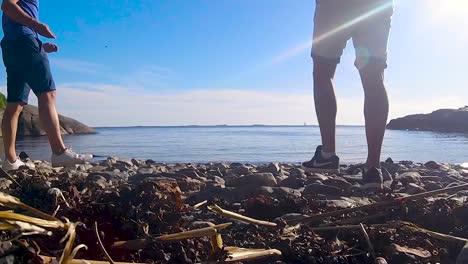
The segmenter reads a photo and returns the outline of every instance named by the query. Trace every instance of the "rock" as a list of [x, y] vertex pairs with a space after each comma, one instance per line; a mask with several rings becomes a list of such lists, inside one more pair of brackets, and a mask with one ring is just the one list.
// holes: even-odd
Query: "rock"
[[[18, 123], [18, 127], [17, 136], [41, 136], [45, 135], [45, 131], [43, 129], [40, 124], [38, 108], [35, 106], [29, 105], [25, 105], [19, 119]], [[93, 134], [97, 132], [93, 129], [71, 118], [59, 115], [59, 120], [61, 133], [69, 135], [74, 134]]]
[[271, 163], [266, 166], [267, 167], [259, 168], [257, 169], [261, 172], [268, 172], [274, 174], [272, 175], [277, 175], [280, 171], [281, 169], [279, 165], [279, 163]]
[[462, 250], [456, 261], [456, 264], [464, 264], [468, 263], [468, 241]]
[[429, 181], [424, 183], [424, 189], [426, 189], [428, 191], [432, 191], [436, 190], [444, 188], [443, 187], [443, 185], [439, 183], [431, 181]]
[[221, 184], [219, 185], [225, 186], [225, 180], [222, 178], [218, 176], [214, 176], [213, 179], [215, 182]]
[[294, 167], [290, 169], [289, 172], [290, 173], [289, 177], [298, 178], [305, 178], [307, 177], [305, 171], [303, 169], [295, 167]]
[[394, 243], [390, 245], [389, 249], [391, 253], [390, 253], [392, 256], [392, 260], [396, 263], [414, 263], [418, 262], [418, 258], [429, 258], [433, 255], [427, 250], [425, 250], [421, 248], [410, 248], [405, 246], [401, 246], [397, 244]]
[[282, 216], [275, 219], [275, 222], [284, 221], [288, 221], [298, 219], [305, 217], [307, 217], [307, 215], [296, 213], [287, 213], [289, 214], [282, 215]]
[[233, 173], [239, 175], [247, 175], [251, 173], [250, 169], [251, 168], [246, 166], [242, 164], [239, 166], [237, 166], [234, 168], [232, 170]]
[[323, 181], [323, 184], [336, 187], [341, 189], [343, 190], [347, 190], [351, 188], [352, 186], [352, 184], [343, 179], [339, 178], [334, 178], [332, 179], [328, 179]]
[[294, 189], [298, 189], [304, 187], [306, 180], [303, 178], [302, 178], [289, 177], [281, 181], [280, 185], [283, 187], [288, 187]]
[[316, 203], [317, 206], [326, 206], [327, 208], [342, 209], [354, 207], [359, 206], [366, 205], [371, 203], [369, 199], [368, 198], [354, 197], [340, 197], [340, 199], [336, 199], [318, 200], [312, 201], [312, 203]]
[[9, 179], [4, 178], [0, 178], [0, 189], [3, 190], [9, 190], [11, 185], [14, 184], [12, 183], [14, 182]]
[[181, 190], [181, 191], [186, 192], [194, 192], [194, 191], [198, 192], [204, 188], [207, 185], [199, 180], [187, 177], [188, 178], [178, 178], [177, 181], [178, 184]]
[[301, 191], [286, 187], [273, 187], [272, 189], [273, 191], [272, 196], [275, 198], [280, 198], [290, 196], [294, 196], [298, 197], [302, 196]]
[[414, 183], [410, 183], [405, 187], [406, 189], [406, 193], [410, 194], [411, 195], [420, 193], [428, 191], [422, 187]]
[[274, 177], [272, 173], [255, 173], [236, 178], [231, 179], [226, 182], [226, 186], [230, 187], [249, 186], [266, 186], [273, 187], [277, 185], [277, 181], [275, 177]]
[[378, 264], [388, 264], [388, 263], [385, 259], [381, 257], [377, 257], [375, 260], [375, 263]]
[[425, 167], [429, 169], [438, 169], [442, 166], [441, 165], [434, 161], [430, 161], [426, 163], [425, 162]]
[[322, 184], [314, 183], [312, 184], [307, 185], [303, 191], [303, 196], [319, 194], [327, 195], [332, 196], [339, 196], [343, 195], [344, 190], [343, 189], [332, 186]]
[[184, 175], [188, 177], [195, 178], [200, 178], [200, 176], [197, 170], [197, 169], [192, 168], [188, 168], [186, 169], [182, 169], [177, 171], [177, 173]]
[[155, 172], [155, 170], [151, 167], [142, 167], [138, 169], [137, 172], [141, 174], [151, 174]]
[[97, 165], [95, 166], [94, 166], [87, 170], [90, 172], [100, 172], [104, 171], [109, 167]]
[[316, 173], [315, 173], [310, 176], [306, 178], [309, 180], [313, 180], [324, 181], [330, 178], [329, 176], [326, 176], [322, 174]]
[[421, 179], [421, 175], [417, 172], [405, 172], [395, 177], [395, 180], [400, 181], [405, 185], [408, 183], [419, 183]]
[[394, 175], [399, 172], [402, 168], [402, 166], [401, 165], [396, 163], [391, 163], [383, 162], [379, 165], [381, 165], [381, 168], [386, 170], [392, 175]]
[[385, 163], [387, 163], [393, 164], [394, 163], [393, 159], [389, 157], [389, 159], [388, 157], [385, 161]]
[[384, 168], [382, 168], [381, 167], [382, 177], [385, 183], [385, 181], [391, 181], [393, 180], [392, 176], [390, 172]]
[[402, 118], [391, 120], [387, 126], [388, 129], [401, 130], [416, 130], [425, 131], [459, 133], [468, 133], [468, 107], [464, 107], [459, 109], [443, 109], [437, 110], [429, 114], [419, 114], [406, 116]]
[[98, 186], [103, 189], [106, 188], [107, 184], [107, 179], [102, 176], [94, 174], [90, 174], [86, 179], [87, 183], [93, 186]]
[[465, 219], [468, 219], [468, 204], [464, 204], [464, 205], [458, 207], [454, 209], [454, 215], [461, 221], [465, 221]]

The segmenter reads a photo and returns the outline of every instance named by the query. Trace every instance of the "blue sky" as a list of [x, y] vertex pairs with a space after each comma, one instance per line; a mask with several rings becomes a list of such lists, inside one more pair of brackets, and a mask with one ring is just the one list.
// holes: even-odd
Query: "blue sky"
[[[128, 0], [66, 1], [50, 0], [40, 2], [40, 18], [57, 34], [57, 39], [52, 41], [60, 46], [60, 52], [49, 56], [59, 93], [58, 106], [60, 112], [94, 126], [161, 125], [270, 124], [316, 124], [316, 119], [313, 105], [310, 50], [315, 0], [201, 0], [197, 1], [175, 0]], [[440, 108], [457, 108], [468, 104], [468, 82], [465, 75], [468, 64], [467, 1], [463, 0], [397, 0], [389, 47], [389, 68], [386, 76], [391, 107], [391, 117], [430, 111]], [[353, 65], [354, 55], [353, 44], [349, 43], [337, 72], [336, 85], [339, 105], [338, 124], [363, 124], [362, 109], [363, 95], [357, 72]], [[4, 90], [6, 79], [2, 70], [0, 78]], [[35, 103], [35, 97], [30, 95], [31, 103]]]

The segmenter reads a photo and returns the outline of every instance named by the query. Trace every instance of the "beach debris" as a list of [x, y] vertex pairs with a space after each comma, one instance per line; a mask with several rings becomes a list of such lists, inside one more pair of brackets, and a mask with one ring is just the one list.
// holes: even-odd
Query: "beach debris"
[[208, 209], [220, 215], [225, 217], [230, 218], [244, 222], [257, 225], [261, 225], [266, 226], [275, 227], [278, 225], [275, 223], [259, 220], [244, 216], [240, 214], [223, 209], [215, 204], [209, 206], [208, 205]]
[[[22, 263], [124, 263], [213, 263], [253, 261], [260, 264], [275, 263], [456, 263], [468, 239], [467, 206], [468, 196], [467, 183], [468, 171], [459, 165], [432, 162], [426, 163], [402, 162], [382, 163], [391, 176], [384, 193], [371, 193], [361, 189], [362, 165], [343, 165], [341, 174], [314, 174], [303, 171], [298, 164], [282, 163], [264, 164], [194, 163], [161, 163], [151, 160], [109, 158], [92, 164], [86, 164], [70, 168], [52, 168], [48, 162], [34, 161], [36, 169], [22, 168], [9, 174], [18, 184], [5, 175], [2, 180], [10, 184], [0, 196], [0, 263], [6, 261]], [[232, 221], [227, 227], [221, 223]]]

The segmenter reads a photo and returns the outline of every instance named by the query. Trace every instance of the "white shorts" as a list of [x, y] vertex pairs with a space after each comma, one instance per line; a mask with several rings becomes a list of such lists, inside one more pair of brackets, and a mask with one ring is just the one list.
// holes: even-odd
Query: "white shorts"
[[356, 53], [356, 60], [355, 64], [358, 69], [362, 68], [372, 61], [381, 63], [385, 68], [387, 59], [387, 48], [389, 35], [394, 7], [393, 0], [316, 0], [316, 8], [314, 22], [314, 28], [312, 50], [312, 58], [338, 64], [344, 49], [348, 40], [352, 38]]

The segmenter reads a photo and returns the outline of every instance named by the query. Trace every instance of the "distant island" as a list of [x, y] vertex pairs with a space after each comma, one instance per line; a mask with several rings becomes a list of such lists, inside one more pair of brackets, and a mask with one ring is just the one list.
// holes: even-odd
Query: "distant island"
[[468, 133], [468, 106], [457, 109], [440, 109], [428, 114], [419, 114], [409, 115], [404, 117], [391, 120], [387, 126], [387, 129], [396, 130], [430, 131], [434, 132], [451, 133]]

